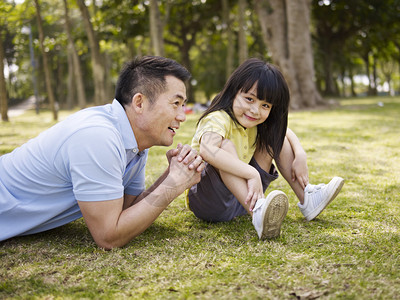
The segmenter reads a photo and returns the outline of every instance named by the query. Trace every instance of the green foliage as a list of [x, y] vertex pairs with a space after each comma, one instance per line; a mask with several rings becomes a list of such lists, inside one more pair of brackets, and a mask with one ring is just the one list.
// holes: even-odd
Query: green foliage
[[[322, 91], [332, 94], [338, 94], [337, 82], [354, 75], [368, 73], [377, 68], [377, 84], [390, 80], [393, 88], [399, 91], [398, 66], [400, 59], [399, 26], [400, 0], [349, 1], [337, 0], [335, 1], [312, 1], [313, 20], [312, 25], [316, 81]], [[270, 45], [264, 43], [259, 22], [253, 1], [248, 1], [246, 12], [240, 12], [236, 0], [229, 0], [231, 28], [234, 40], [228, 45], [222, 18], [221, 0], [195, 0], [189, 1], [169, 0], [158, 2], [162, 20], [164, 25], [165, 56], [175, 59], [190, 69], [196, 82], [190, 91], [190, 100], [203, 101], [221, 89], [226, 76], [226, 57], [228, 48], [234, 48], [234, 66], [238, 66], [238, 14], [244, 14], [246, 21], [246, 28], [249, 55], [270, 60], [269, 51]], [[100, 48], [105, 58], [108, 80], [114, 83], [123, 64], [135, 56], [153, 54], [149, 31], [149, 1], [111, 0], [87, 1], [92, 23], [100, 44]], [[31, 25], [32, 30], [34, 53], [36, 59], [35, 72], [39, 86], [39, 94], [45, 93], [41, 56], [38, 44], [37, 24], [34, 6], [32, 0], [27, 0], [23, 3], [8, 0], [0, 2], [0, 32], [5, 33], [4, 44], [8, 66], [17, 66], [17, 70], [12, 72], [7, 83], [8, 98], [27, 98], [33, 94], [33, 88], [30, 63], [28, 34], [22, 32], [21, 28]], [[63, 1], [47, 0], [40, 0], [45, 36], [45, 43], [50, 62], [57, 101], [62, 104], [68, 92], [67, 77], [69, 70], [67, 56], [67, 44], [64, 26], [64, 12]], [[78, 52], [85, 81], [86, 94], [89, 102], [93, 93], [92, 67], [87, 35], [83, 27], [82, 17], [75, 1], [67, 0], [72, 24], [72, 35]], [[379, 71], [383, 68], [387, 69], [393, 65], [394, 71]], [[371, 66], [367, 70], [366, 61], [371, 62]], [[203, 93], [206, 97], [194, 98]], [[387, 74], [393, 74], [389, 80]]]
[[[280, 177], [268, 190], [281, 189], [288, 195], [290, 207], [279, 238], [268, 241], [259, 241], [248, 215], [226, 223], [208, 223], [199, 220], [185, 208], [183, 195], [177, 198], [146, 231], [123, 248], [106, 251], [97, 248], [82, 219], [57, 229], [39, 234], [11, 239], [0, 243], [0, 298], [15, 299], [69, 298], [114, 299], [128, 298], [137, 299], [293, 299], [397, 299], [400, 291], [398, 250], [400, 246], [400, 168], [398, 121], [400, 117], [400, 97], [392, 98], [353, 98], [340, 101], [341, 106], [326, 110], [305, 111], [290, 113], [289, 125], [298, 135], [308, 155], [310, 179], [313, 183], [326, 182], [335, 175], [345, 178], [345, 185], [336, 200], [314, 221], [305, 222], [296, 206], [297, 200], [285, 181]], [[1, 153], [8, 151], [52, 125], [51, 113], [45, 112], [38, 116], [30, 112], [0, 127]], [[156, 147], [150, 151], [147, 178], [149, 185], [163, 172], [167, 164], [165, 156], [166, 148]], [[198, 115], [188, 115], [188, 119], [178, 131], [175, 142], [190, 143]], [[62, 111], [61, 119], [67, 114]]]

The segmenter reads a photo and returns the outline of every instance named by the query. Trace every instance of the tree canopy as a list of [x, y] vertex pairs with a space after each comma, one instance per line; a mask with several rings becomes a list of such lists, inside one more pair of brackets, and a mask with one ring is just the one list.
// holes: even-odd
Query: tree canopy
[[[34, 94], [35, 86], [32, 74], [36, 77], [37, 89], [45, 104], [51, 104], [51, 92], [57, 105], [66, 108], [111, 102], [113, 94], [113, 87], [123, 63], [138, 55], [161, 54], [174, 59], [186, 66], [193, 75], [188, 91], [190, 101], [204, 102], [211, 99], [222, 87], [230, 70], [238, 66], [243, 57], [259, 57], [278, 65], [285, 73], [288, 56], [300, 62], [305, 55], [310, 55], [312, 68], [303, 68], [292, 62], [295, 68], [285, 75], [292, 81], [291, 77], [309, 77], [322, 96], [347, 96], [365, 93], [373, 95], [384, 89], [392, 94], [400, 89], [399, 79], [400, 61], [400, 0], [353, 0], [301, 0], [296, 7], [292, 1], [256, 0], [165, 0], [161, 1], [123, 0], [33, 0], [17, 1], [8, 0], [0, 2], [0, 58], [3, 62], [3, 77], [0, 76], [1, 107], [3, 113], [7, 105]], [[290, 46], [287, 51], [274, 51], [277, 36]], [[310, 35], [310, 49], [302, 54], [302, 47], [303, 33]], [[321, 103], [311, 102], [300, 95], [296, 107], [312, 106]], [[361, 77], [370, 79], [368, 89], [356, 84]], [[280, 17], [274, 27], [267, 24], [279, 13]], [[32, 44], [30, 49], [29, 32], [32, 38]], [[275, 31], [279, 26], [283, 26], [281, 31]], [[39, 10], [41, 22], [37, 22]], [[310, 13], [309, 21], [304, 17]], [[46, 64], [49, 73], [46, 77]]]

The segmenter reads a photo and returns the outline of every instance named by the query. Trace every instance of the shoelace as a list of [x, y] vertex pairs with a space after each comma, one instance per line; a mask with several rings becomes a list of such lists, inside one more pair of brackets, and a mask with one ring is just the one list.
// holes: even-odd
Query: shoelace
[[307, 193], [312, 193], [317, 190], [319, 190], [325, 186], [325, 184], [321, 183], [322, 184], [314, 185], [310, 185], [312, 186], [308, 189]]

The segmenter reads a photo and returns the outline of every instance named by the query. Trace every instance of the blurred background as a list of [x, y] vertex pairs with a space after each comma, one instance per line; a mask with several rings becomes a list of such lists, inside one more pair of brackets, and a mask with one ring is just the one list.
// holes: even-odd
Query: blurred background
[[292, 97], [291, 109], [309, 108], [325, 104], [340, 97], [349, 97], [383, 95], [392, 96], [400, 93], [400, 0], [189, 0], [148, 0], [144, 1], [124, 0], [0, 0], [0, 97], [2, 121], [8, 121], [8, 108], [34, 96], [37, 112], [41, 109], [51, 109], [56, 121], [58, 109], [73, 109], [112, 102], [114, 90], [119, 71], [125, 62], [137, 56], [146, 55], [160, 55], [175, 59], [186, 67], [193, 74], [188, 86], [189, 103], [206, 104], [222, 87], [230, 73], [243, 61], [250, 57], [259, 57], [279, 66], [288, 81]]

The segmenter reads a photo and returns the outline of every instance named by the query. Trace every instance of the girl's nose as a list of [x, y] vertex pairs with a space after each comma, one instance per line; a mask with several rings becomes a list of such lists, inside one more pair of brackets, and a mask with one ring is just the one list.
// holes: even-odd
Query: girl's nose
[[257, 106], [255, 105], [251, 105], [250, 110], [252, 114], [257, 115], [259, 111]]

